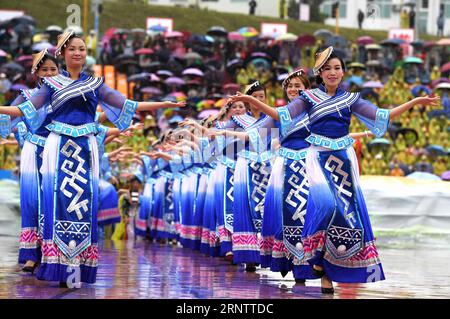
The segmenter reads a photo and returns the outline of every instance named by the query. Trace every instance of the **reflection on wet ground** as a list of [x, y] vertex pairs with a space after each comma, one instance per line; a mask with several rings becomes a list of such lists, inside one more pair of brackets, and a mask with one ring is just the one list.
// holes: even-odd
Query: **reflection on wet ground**
[[96, 285], [85, 285], [80, 289], [71, 290], [59, 288], [58, 284], [39, 281], [30, 275], [21, 273], [16, 261], [18, 246], [16, 236], [0, 236], [0, 298], [54, 298], [59, 299], [70, 298], [159, 298], [163, 299], [250, 298], [263, 299], [274, 298], [287, 299], [296, 298], [300, 299], [333, 298], [347, 299], [362, 298], [450, 298], [450, 249], [445, 247], [434, 249], [427, 247], [406, 248], [380, 247], [380, 252], [387, 280], [381, 282], [366, 284], [337, 284], [335, 297], [321, 295], [319, 281], [307, 281], [306, 286], [296, 285], [290, 274], [284, 278], [267, 270], [260, 269], [255, 273], [246, 273], [243, 266], [233, 266], [221, 258], [212, 258], [179, 246], [163, 245], [146, 241], [105, 241], [100, 243], [101, 247], [100, 263]]

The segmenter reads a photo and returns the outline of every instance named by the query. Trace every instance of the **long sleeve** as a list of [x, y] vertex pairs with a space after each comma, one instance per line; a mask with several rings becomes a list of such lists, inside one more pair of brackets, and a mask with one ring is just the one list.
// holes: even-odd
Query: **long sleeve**
[[359, 120], [365, 124], [376, 137], [382, 137], [386, 132], [388, 127], [390, 115], [389, 117], [389, 110], [379, 108], [370, 102], [361, 98], [352, 105], [352, 112]]
[[252, 125], [247, 128], [246, 131], [249, 135], [249, 139], [252, 150], [257, 151], [255, 152], [261, 153], [269, 150], [271, 144], [270, 141], [274, 138], [279, 138], [279, 131], [276, 127], [276, 124], [274, 119], [266, 115], [264, 118], [256, 122]]
[[108, 119], [118, 128], [122, 131], [129, 127], [131, 125], [132, 119], [136, 111], [138, 103], [134, 101], [125, 98], [122, 94], [106, 85], [107, 84], [103, 84], [99, 89], [99, 101]]
[[52, 94], [52, 92], [47, 86], [43, 85], [30, 99], [16, 106], [21, 110], [23, 114], [22, 118], [27, 125], [31, 131], [36, 131], [41, 125], [44, 121], [47, 115], [51, 113], [50, 103]]
[[[306, 112], [309, 110], [310, 106], [306, 99], [301, 96], [293, 100], [286, 106], [282, 108], [277, 109], [279, 113], [280, 117], [280, 122], [284, 122], [286, 126], [287, 125], [293, 120], [292, 119], [299, 117], [302, 113]], [[289, 115], [288, 117], [287, 113], [288, 111]]]

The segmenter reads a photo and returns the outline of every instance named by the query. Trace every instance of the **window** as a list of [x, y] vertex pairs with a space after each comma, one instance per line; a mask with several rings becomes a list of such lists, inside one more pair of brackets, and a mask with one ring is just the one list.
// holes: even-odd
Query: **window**
[[424, 0], [420, 1], [422, 2], [422, 8], [427, 9], [429, 8], [429, 0]]
[[[326, 14], [329, 17], [333, 16], [332, 15], [332, 5], [337, 1], [333, 0], [325, 0], [322, 5], [322, 13]], [[347, 6], [347, 0], [340, 0], [339, 3], [339, 17], [342, 18], [346, 18]]]
[[443, 2], [444, 8], [444, 14], [445, 18], [450, 18], [450, 0], [446, 0]]

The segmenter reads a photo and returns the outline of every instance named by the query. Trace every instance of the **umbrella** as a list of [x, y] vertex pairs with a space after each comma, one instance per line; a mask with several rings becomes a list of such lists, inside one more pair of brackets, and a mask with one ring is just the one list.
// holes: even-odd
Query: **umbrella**
[[443, 155], [447, 155], [447, 151], [442, 146], [434, 144], [433, 144], [426, 146], [426, 150], [431, 154], [437, 156]]
[[4, 51], [0, 49], [0, 57], [6, 57], [7, 55], [8, 54]]
[[418, 139], [418, 134], [415, 129], [409, 128], [399, 128], [401, 129], [397, 130], [395, 134], [396, 138], [401, 134], [404, 138], [407, 144], [407, 145], [411, 145], [415, 143]]
[[63, 31], [63, 30], [60, 26], [56, 25], [51, 25], [46, 28], [45, 32], [50, 33], [62, 33]]
[[220, 108], [224, 106], [226, 104], [227, 100], [228, 99], [223, 98], [221, 99], [220, 99], [213, 105], [216, 107]]
[[293, 42], [297, 41], [298, 37], [295, 34], [291, 33], [286, 33], [281, 35], [276, 38], [277, 41]]
[[236, 32], [232, 32], [228, 33], [228, 40], [233, 41], [244, 41], [245, 39], [245, 37], [241, 34], [240, 33], [235, 31]]
[[444, 172], [441, 176], [441, 179], [445, 181], [450, 181], [450, 171], [448, 171]]
[[440, 83], [434, 88], [437, 89], [445, 89], [450, 90], [450, 83], [446, 82], [447, 83]]
[[333, 34], [330, 30], [326, 29], [320, 29], [316, 31], [312, 34], [316, 37], [318, 37], [327, 38], [333, 36]]
[[244, 64], [244, 62], [240, 59], [234, 59], [230, 61], [229, 61], [226, 66], [227, 71], [232, 72], [237, 68], [242, 68]]
[[152, 73], [148, 76], [150, 77], [150, 82], [160, 82], [161, 80], [156, 74]]
[[377, 81], [368, 81], [363, 84], [363, 88], [383, 88], [384, 86], [381, 82]]
[[208, 109], [212, 107], [215, 103], [215, 101], [210, 99], [206, 99], [208, 100], [203, 100], [197, 103], [196, 105], [197, 109]]
[[160, 76], [174, 77], [172, 76], [174, 76], [172, 72], [167, 70], [158, 70], [156, 74]]
[[200, 112], [197, 117], [199, 119], [203, 119], [208, 118], [213, 115], [215, 115], [219, 113], [219, 110], [215, 109], [208, 109]]
[[272, 57], [266, 53], [264, 52], [254, 52], [250, 55], [250, 59], [255, 59], [260, 58], [265, 59], [271, 61], [272, 59]]
[[424, 85], [417, 85], [411, 89], [411, 93], [416, 97], [420, 96], [422, 92], [424, 92], [428, 95], [432, 93], [432, 90], [428, 87]]
[[414, 41], [409, 44], [415, 48], [413, 49], [420, 49], [424, 47], [425, 43], [424, 41], [418, 40], [416, 41]]
[[178, 31], [173, 31], [168, 33], [164, 36], [167, 38], [176, 38], [183, 37], [183, 33], [182, 33]]
[[289, 75], [288, 73], [284, 73], [277, 76], [277, 81], [280, 82], [284, 81], [287, 77]]
[[131, 32], [137, 34], [142, 33], [140, 34], [145, 34], [145, 30], [141, 28], [135, 28], [131, 30]]
[[30, 55], [25, 55], [18, 57], [16, 60], [16, 62], [21, 63], [21, 64], [28, 61], [32, 61], [33, 59], [34, 58]]
[[367, 145], [369, 152], [375, 151], [376, 152], [383, 151], [387, 150], [390, 146], [391, 145], [390, 141], [384, 138], [376, 138], [367, 143]]
[[362, 77], [358, 76], [352, 76], [346, 80], [348, 81], [346, 82], [357, 84], [355, 85], [361, 86], [363, 85], [363, 81]]
[[440, 180], [442, 179], [438, 176], [430, 173], [424, 172], [414, 172], [406, 176], [408, 178], [418, 180]]
[[450, 62], [445, 63], [440, 69], [441, 73], [445, 73], [450, 71]]
[[314, 36], [310, 35], [300, 35], [297, 40], [299, 45], [314, 45], [316, 41], [316, 38]]
[[423, 64], [423, 60], [417, 57], [406, 57], [403, 61], [403, 63], [408, 64]]
[[186, 60], [195, 60], [200, 59], [201, 61], [202, 57], [202, 56], [196, 52], [189, 52], [185, 54], [182, 58]]
[[200, 70], [196, 68], [188, 68], [182, 72], [182, 75], [189, 75], [203, 77], [204, 75], [204, 73]]
[[223, 86], [224, 91], [225, 90], [229, 90], [233, 92], [233, 93], [237, 91], [239, 89], [239, 85], [235, 83], [228, 83]]
[[41, 42], [33, 44], [32, 49], [34, 51], [41, 51], [45, 49], [49, 50], [54, 48], [54, 47], [51, 43], [47, 42]]
[[369, 44], [365, 46], [365, 49], [368, 50], [381, 50], [381, 46], [377, 44]]
[[332, 37], [328, 37], [326, 41], [326, 45], [329, 46], [338, 47], [343, 48], [347, 46], [347, 41], [344, 37], [340, 36], [330, 36]]
[[238, 30], [238, 32], [239, 34], [246, 38], [249, 38], [258, 36], [259, 33], [255, 28], [251, 27], [243, 27]]
[[180, 86], [185, 84], [185, 81], [182, 79], [178, 77], [173, 77], [173, 76], [166, 79], [165, 82], [167, 85], [171, 85]]
[[449, 46], [450, 46], [450, 38], [443, 38], [436, 42], [436, 45]]
[[365, 46], [369, 44], [373, 44], [374, 42], [373, 38], [369, 36], [362, 36], [357, 38], [357, 44], [360, 45]]
[[260, 58], [255, 58], [257, 59], [252, 59], [251, 62], [255, 67], [261, 67], [266, 69], [270, 69], [271, 65], [266, 59]]
[[145, 87], [141, 89], [142, 94], [143, 93], [155, 95], [162, 95], [162, 91], [158, 88], [154, 87]]
[[381, 64], [381, 62], [377, 60], [371, 60], [367, 62], [366, 61], [366, 66], [380, 66]]
[[21, 84], [15, 84], [11, 86], [10, 89], [12, 91], [26, 90], [29, 89], [28, 86]]
[[22, 15], [22, 16], [14, 18], [10, 21], [15, 25], [20, 24], [32, 25], [35, 26], [36, 24], [35, 20], [33, 17], [26, 15]]
[[212, 26], [207, 32], [208, 35], [215, 36], [221, 36], [226, 37], [228, 34], [227, 30], [224, 27], [220, 26]]
[[10, 63], [3, 64], [0, 68], [0, 70], [5, 71], [17, 72], [18, 73], [23, 72], [25, 71], [24, 67], [19, 64], [18, 64], [14, 62], [8, 62]]
[[141, 48], [137, 50], [136, 49], [135, 54], [140, 55], [150, 55], [154, 53], [154, 50], [150, 48]]
[[381, 45], [389, 46], [390, 45], [400, 45], [406, 43], [406, 41], [402, 39], [396, 38], [392, 39], [386, 39], [380, 42]]
[[168, 95], [168, 97], [173, 97], [175, 98], [175, 102], [178, 102], [183, 101], [187, 99], [187, 96], [182, 92], [173, 92]]
[[144, 73], [135, 74], [131, 76], [128, 77], [128, 81], [131, 82], [136, 82], [141, 81], [150, 80], [151, 74], [146, 72], [142, 72]]
[[431, 86], [435, 87], [436, 86], [441, 83], [446, 83], [450, 82], [450, 79], [442, 77], [438, 79], [432, 81]]
[[353, 62], [349, 64], [348, 67], [349, 68], [355, 68], [366, 69], [366, 66], [364, 64], [357, 62]]

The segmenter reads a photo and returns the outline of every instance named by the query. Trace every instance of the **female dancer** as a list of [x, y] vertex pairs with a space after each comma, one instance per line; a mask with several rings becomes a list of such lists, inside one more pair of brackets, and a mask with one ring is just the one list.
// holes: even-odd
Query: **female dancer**
[[23, 116], [34, 134], [46, 118], [52, 122], [45, 127], [51, 131], [45, 143], [42, 162], [44, 219], [43, 229], [42, 260], [37, 276], [39, 280], [59, 281], [62, 286], [80, 287], [81, 282], [91, 283], [95, 282], [98, 261], [97, 226], [99, 163], [97, 142], [95, 137], [96, 127], [94, 120], [97, 105], [99, 101], [108, 118], [121, 130], [126, 129], [130, 124], [132, 117], [136, 110], [152, 110], [162, 107], [181, 107], [184, 103], [164, 102], [160, 103], [136, 102], [125, 99], [120, 93], [106, 86], [101, 78], [93, 78], [81, 72], [86, 60], [86, 46], [83, 40], [69, 31], [59, 37], [56, 53], [63, 55], [67, 68], [68, 76], [60, 75], [43, 79], [44, 85], [27, 101], [16, 107], [0, 107], [0, 113], [15, 116]]
[[306, 157], [306, 170], [310, 185], [309, 193], [312, 201], [308, 201], [308, 206], [302, 236], [302, 240], [305, 258], [313, 268], [316, 276], [322, 278], [322, 293], [335, 293], [331, 281], [344, 282], [370, 282], [384, 279], [384, 275], [375, 245], [369, 218], [363, 196], [359, 186], [359, 177], [355, 155], [352, 146], [353, 140], [348, 134], [351, 115], [354, 114], [378, 137], [385, 134], [389, 120], [403, 113], [416, 105], [437, 105], [440, 98], [420, 97], [389, 110], [380, 109], [371, 103], [360, 98], [359, 93], [349, 93], [342, 90], [339, 86], [344, 75], [345, 64], [337, 55], [333, 54], [333, 48], [329, 47], [317, 55], [314, 71], [321, 86], [317, 89], [301, 91], [300, 97], [287, 105], [287, 112], [282, 115], [264, 104], [256, 104], [261, 111], [276, 119], [291, 120], [305, 112], [309, 115], [311, 135], [306, 139], [311, 145], [308, 149]]
[[[15, 136], [22, 148], [20, 163], [20, 190], [22, 223], [19, 247], [19, 263], [25, 263], [22, 269], [25, 272], [29, 272], [33, 273], [39, 263], [41, 256], [40, 240], [42, 240], [42, 224], [43, 220], [42, 201], [42, 177], [40, 169], [42, 162], [42, 154], [45, 142], [49, 132], [44, 125], [40, 126], [33, 134], [32, 129], [22, 117], [16, 117], [2, 116], [8, 123], [8, 130], [12, 128]], [[33, 62], [31, 73], [37, 75], [39, 79], [38, 85], [35, 89], [27, 90], [21, 90], [21, 94], [11, 105], [16, 106], [29, 100], [41, 87], [43, 78], [57, 75], [59, 71], [57, 60], [48, 54], [46, 49], [36, 54], [33, 54]]]

